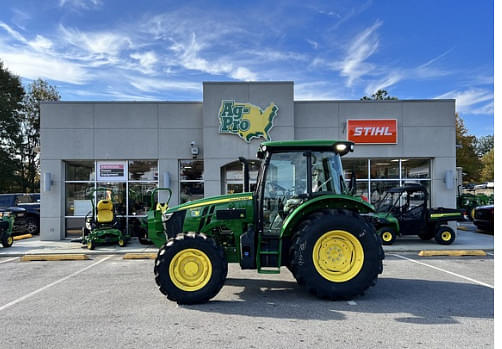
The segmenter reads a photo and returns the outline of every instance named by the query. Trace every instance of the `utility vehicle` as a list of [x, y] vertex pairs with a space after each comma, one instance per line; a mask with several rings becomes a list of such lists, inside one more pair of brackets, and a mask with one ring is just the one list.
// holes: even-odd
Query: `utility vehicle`
[[24, 213], [25, 209], [23, 208], [0, 208], [0, 242], [3, 247], [7, 248], [12, 246], [14, 240], [12, 235], [13, 233], [14, 223], [16, 214], [21, 212]]
[[[126, 246], [129, 236], [123, 233], [122, 225], [116, 216], [111, 196], [111, 190], [106, 188], [93, 188], [88, 193], [88, 197], [92, 205], [92, 209], [85, 217], [85, 225], [82, 229], [82, 236], [81, 241], [89, 250], [93, 250], [97, 244], [117, 243], [121, 247]], [[95, 201], [98, 193], [105, 193], [105, 199], [99, 200], [96, 206]]]
[[[147, 212], [147, 217], [139, 217], [134, 221], [134, 225], [130, 227], [135, 233], [141, 244], [152, 244], [152, 242], [149, 238], [149, 235], [163, 234], [164, 229], [163, 224], [163, 220], [162, 218], [168, 208], [168, 205], [172, 195], [172, 192], [170, 188], [157, 188], [150, 192], [150, 206]], [[159, 191], [164, 191], [168, 192], [168, 199], [164, 202], [156, 201], [156, 196]]]
[[429, 240], [434, 237], [439, 244], [448, 245], [454, 242], [456, 235], [454, 230], [447, 225], [448, 221], [463, 220], [463, 215], [461, 210], [446, 208], [427, 208], [428, 196], [427, 188], [419, 184], [410, 183], [402, 186], [392, 188], [388, 190], [382, 199], [375, 204], [377, 213], [373, 215], [373, 221], [378, 233], [384, 245], [392, 245], [398, 235], [417, 235], [423, 240]]
[[286, 266], [293, 274], [299, 284], [320, 298], [335, 299], [346, 299], [359, 295], [376, 283], [378, 275], [382, 272], [384, 253], [374, 227], [360, 214], [373, 212], [374, 208], [361, 198], [351, 195], [355, 186], [355, 176], [351, 179], [349, 187], [346, 186], [341, 160], [342, 156], [353, 150], [354, 143], [346, 141], [324, 140], [302, 140], [298, 141], [272, 141], [262, 143], [256, 156], [262, 160], [255, 192], [249, 192], [249, 172], [244, 159], [244, 193], [212, 197], [185, 203], [168, 209], [164, 214], [164, 232], [154, 232], [149, 235], [154, 244], [160, 247], [154, 266], [155, 280], [161, 291], [169, 299], [182, 304], [189, 304], [206, 302], [217, 294], [224, 284], [227, 274], [227, 263], [239, 263], [242, 269], [255, 269], [260, 273], [279, 273], [282, 266]]

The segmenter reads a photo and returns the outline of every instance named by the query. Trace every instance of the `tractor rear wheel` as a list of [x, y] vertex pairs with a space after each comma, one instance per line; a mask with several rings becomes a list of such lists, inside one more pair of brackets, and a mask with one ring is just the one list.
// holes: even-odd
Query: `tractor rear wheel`
[[376, 283], [378, 276], [383, 270], [383, 263], [384, 253], [379, 239], [376, 234], [374, 227], [361, 218], [357, 213], [351, 211], [330, 209], [320, 211], [310, 215], [300, 224], [294, 238], [290, 264], [293, 273], [299, 285], [306, 287], [311, 293], [321, 298], [334, 299], [347, 299], [361, 294]]
[[161, 292], [166, 295], [168, 299], [175, 301], [179, 304], [193, 304], [204, 303], [215, 296], [223, 286], [227, 275], [228, 267], [223, 248], [212, 239], [202, 234], [190, 233], [186, 234], [178, 234], [175, 238], [171, 238], [159, 251], [155, 263], [154, 272], [156, 282]]
[[442, 226], [439, 226], [435, 234], [435, 239], [437, 243], [444, 245], [449, 245], [453, 243], [455, 239], [456, 235], [454, 230], [448, 226], [444, 225], [440, 225]]

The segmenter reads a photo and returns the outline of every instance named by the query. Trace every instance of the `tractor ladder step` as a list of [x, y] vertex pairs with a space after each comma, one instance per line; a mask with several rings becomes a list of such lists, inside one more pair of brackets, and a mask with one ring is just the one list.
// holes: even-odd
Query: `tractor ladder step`
[[257, 268], [259, 273], [268, 274], [276, 274], [280, 273], [281, 259], [282, 244], [282, 240], [276, 235], [271, 236], [269, 235], [258, 235]]

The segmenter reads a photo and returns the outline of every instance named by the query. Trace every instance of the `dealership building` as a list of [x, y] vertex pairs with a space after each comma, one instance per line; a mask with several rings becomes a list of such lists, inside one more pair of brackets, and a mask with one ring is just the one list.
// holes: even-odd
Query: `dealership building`
[[[139, 217], [144, 217], [149, 205], [148, 195], [153, 188], [168, 186], [174, 191], [169, 206], [204, 197], [243, 191], [243, 167], [237, 157], [251, 159], [251, 188], [255, 185], [259, 164], [255, 151], [264, 139], [277, 140], [328, 139], [351, 140], [356, 143], [354, 151], [342, 158], [348, 181], [353, 171], [356, 176], [357, 193], [373, 203], [379, 200], [387, 189], [406, 183], [422, 183], [430, 191], [429, 206], [455, 207], [456, 190], [455, 101], [450, 99], [365, 101], [353, 100], [294, 101], [294, 82], [203, 82], [203, 100], [198, 102], [175, 101], [157, 102], [46, 102], [41, 105], [41, 240], [59, 240], [79, 234], [86, 214], [92, 207], [86, 195], [91, 188], [109, 187], [117, 212], [131, 228]], [[161, 193], [160, 201], [166, 200], [166, 193]]]

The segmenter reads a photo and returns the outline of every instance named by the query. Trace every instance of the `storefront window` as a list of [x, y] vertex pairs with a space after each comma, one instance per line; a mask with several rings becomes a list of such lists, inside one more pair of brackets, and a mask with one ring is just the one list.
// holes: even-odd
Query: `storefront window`
[[402, 166], [402, 178], [430, 178], [430, 159], [401, 159]]
[[117, 215], [126, 215], [126, 183], [116, 183], [110, 182], [106, 183], [100, 182], [98, 184], [98, 188], [105, 188], [109, 190], [105, 191], [96, 191], [96, 203], [102, 200], [111, 200], [114, 206], [114, 209]]
[[[223, 186], [222, 193], [225, 194], [241, 193], [244, 189], [244, 165], [239, 161], [235, 161], [225, 165], [221, 167], [221, 178], [223, 178]], [[259, 170], [261, 163], [259, 160], [249, 160], [249, 177], [250, 191], [254, 191], [256, 188], [256, 183]]]
[[371, 175], [371, 179], [400, 179], [399, 168], [399, 159], [371, 159], [370, 163]]
[[342, 158], [342, 162], [344, 171], [344, 177], [349, 180], [352, 176], [352, 173], [355, 172], [357, 179], [368, 179], [368, 159], [360, 159]]
[[70, 161], [66, 163], [66, 181], [94, 181], [95, 179], [94, 161]]
[[65, 188], [65, 216], [84, 216], [92, 210], [92, 206], [91, 201], [88, 197], [89, 191], [90, 189], [94, 188], [94, 183], [66, 183]]
[[128, 165], [129, 175], [129, 180], [140, 181], [158, 181], [158, 176], [157, 161], [133, 160], [135, 161], [129, 161]]
[[129, 211], [129, 215], [146, 215], [151, 205], [151, 194], [157, 186], [155, 183], [129, 183], [129, 187], [128, 192], [129, 198], [128, 207]]
[[201, 160], [179, 160], [179, 169], [180, 187], [179, 194], [180, 200], [180, 204], [190, 201], [200, 199], [204, 197], [204, 180], [203, 182], [204, 174], [204, 162]]
[[372, 204], [376, 204], [379, 200], [383, 199], [384, 195], [385, 195], [386, 191], [394, 187], [400, 186], [400, 182], [401, 181], [398, 180], [394, 181], [371, 181], [370, 188], [370, 199]]

